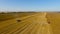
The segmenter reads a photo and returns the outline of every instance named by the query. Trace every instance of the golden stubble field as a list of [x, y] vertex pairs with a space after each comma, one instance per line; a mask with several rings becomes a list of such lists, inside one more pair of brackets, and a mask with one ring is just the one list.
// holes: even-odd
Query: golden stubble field
[[25, 17], [26, 16], [35, 14], [37, 12], [10, 12], [6, 13], [0, 13], [0, 21], [3, 21], [11, 19], [17, 18], [20, 17], [18, 18]]
[[50, 23], [52, 28], [53, 34], [60, 34], [60, 12], [49, 12], [51, 13], [47, 13], [47, 18]]
[[[18, 13], [15, 12], [13, 13], [0, 13], [0, 34], [60, 34], [60, 13], [58, 12], [16, 12]], [[21, 20], [21, 22], [17, 22], [17, 20]]]

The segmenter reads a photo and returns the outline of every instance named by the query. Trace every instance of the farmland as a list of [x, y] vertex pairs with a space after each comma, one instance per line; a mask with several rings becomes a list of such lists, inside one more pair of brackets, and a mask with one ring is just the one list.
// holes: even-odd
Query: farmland
[[[56, 12], [19, 12], [15, 13], [17, 12], [14, 12], [10, 13], [0, 13], [0, 34], [60, 34], [60, 23], [59, 25], [60, 21], [60, 13]], [[22, 20], [20, 22], [16, 21], [18, 20]]]
[[17, 12], [19, 13], [13, 12], [14, 13], [11, 12], [9, 13], [0, 13], [0, 21], [3, 21], [11, 19], [18, 18], [19, 16], [19, 18], [30, 15], [36, 13], [34, 12], [35, 13], [29, 12], [30, 13], [26, 12], [19, 12], [21, 13]]
[[50, 23], [52, 28], [53, 34], [60, 34], [60, 13], [56, 12], [49, 12], [51, 13], [47, 13], [47, 18]]

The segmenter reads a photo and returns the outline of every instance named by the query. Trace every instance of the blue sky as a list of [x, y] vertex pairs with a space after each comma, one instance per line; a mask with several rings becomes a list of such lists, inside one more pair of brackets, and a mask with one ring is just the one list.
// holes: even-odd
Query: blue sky
[[7, 11], [5, 10], [10, 11], [60, 11], [60, 0], [0, 0], [0, 11]]

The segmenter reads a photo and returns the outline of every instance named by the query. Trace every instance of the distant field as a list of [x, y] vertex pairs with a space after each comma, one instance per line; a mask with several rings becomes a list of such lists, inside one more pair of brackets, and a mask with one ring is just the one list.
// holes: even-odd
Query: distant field
[[9, 19], [13, 19], [15, 17], [11, 14], [0, 14], [0, 21], [8, 20]]
[[10, 12], [12, 13], [0, 13], [0, 21], [2, 21], [12, 19], [20, 17], [22, 17], [30, 15], [35, 14], [35, 12], [16, 12], [18, 13], [14, 12]]

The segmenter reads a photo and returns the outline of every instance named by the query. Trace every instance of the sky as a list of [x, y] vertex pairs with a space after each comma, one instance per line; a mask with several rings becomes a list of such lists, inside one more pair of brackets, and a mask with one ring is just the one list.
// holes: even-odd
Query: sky
[[60, 0], [0, 0], [0, 11], [60, 11]]

